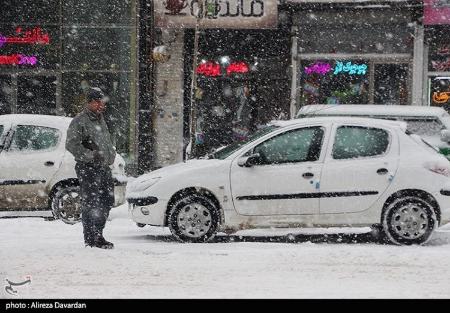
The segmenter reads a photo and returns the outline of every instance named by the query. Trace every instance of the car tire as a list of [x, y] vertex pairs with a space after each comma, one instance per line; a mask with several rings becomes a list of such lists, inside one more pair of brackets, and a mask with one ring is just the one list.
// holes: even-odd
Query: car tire
[[53, 215], [55, 219], [59, 219], [68, 224], [75, 224], [81, 221], [81, 201], [80, 190], [79, 186], [66, 186], [58, 189], [54, 194], [51, 200], [51, 207]]
[[408, 196], [397, 199], [397, 200], [387, 206], [382, 215], [382, 219], [383, 231], [390, 242], [399, 245], [419, 245], [424, 244], [430, 239], [433, 232], [436, 228], [438, 224], [435, 209], [432, 204], [421, 198], [412, 196]]
[[168, 225], [171, 232], [176, 239], [182, 242], [206, 242], [212, 239], [215, 235], [219, 226], [220, 216], [219, 210], [213, 202], [208, 198], [202, 195], [194, 194], [185, 196], [176, 202], [171, 209], [168, 218]]

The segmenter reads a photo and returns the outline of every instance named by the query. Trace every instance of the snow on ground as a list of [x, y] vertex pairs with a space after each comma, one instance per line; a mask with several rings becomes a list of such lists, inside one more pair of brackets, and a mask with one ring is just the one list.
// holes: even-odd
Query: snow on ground
[[221, 234], [213, 243], [199, 244], [182, 244], [173, 240], [168, 229], [153, 227], [138, 228], [127, 216], [126, 205], [113, 209], [105, 230], [105, 237], [115, 243], [115, 250], [86, 249], [83, 244], [81, 224], [67, 225], [59, 221], [47, 221], [41, 218], [1, 218], [2, 239], [0, 245], [0, 281], [7, 279], [14, 282], [24, 281], [27, 275], [31, 275], [31, 284], [15, 287], [18, 296], [7, 295], [3, 286], [0, 298], [450, 298], [450, 227], [442, 227], [427, 246], [403, 247], [379, 244], [368, 239], [367, 229], [259, 230], [243, 231], [230, 237]]

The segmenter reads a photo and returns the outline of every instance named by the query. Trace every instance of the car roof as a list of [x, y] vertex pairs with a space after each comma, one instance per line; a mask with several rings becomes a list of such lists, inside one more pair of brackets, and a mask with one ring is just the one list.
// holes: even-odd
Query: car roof
[[46, 115], [28, 114], [7, 114], [3, 115], [0, 115], [0, 122], [11, 122], [15, 124], [19, 124], [23, 123], [30, 124], [42, 125], [51, 127], [52, 126], [59, 129], [64, 128], [68, 128], [68, 127], [72, 119], [73, 118], [61, 116]]
[[298, 112], [298, 114], [324, 115], [346, 115], [348, 114], [366, 116], [412, 116], [437, 116], [441, 117], [450, 115], [441, 107], [422, 106], [404, 105], [344, 105], [341, 104], [337, 105], [308, 105], [301, 108]]
[[315, 117], [305, 118], [286, 120], [279, 120], [271, 121], [270, 124], [271, 125], [282, 127], [286, 127], [300, 125], [307, 125], [317, 123], [317, 124], [333, 122], [358, 124], [370, 126], [377, 126], [376, 125], [388, 127], [397, 127], [405, 131], [406, 131], [407, 126], [406, 122], [400, 121], [394, 121], [390, 120], [378, 119], [363, 117], [336, 116], [331, 117], [327, 116], [321, 116], [319, 117]]

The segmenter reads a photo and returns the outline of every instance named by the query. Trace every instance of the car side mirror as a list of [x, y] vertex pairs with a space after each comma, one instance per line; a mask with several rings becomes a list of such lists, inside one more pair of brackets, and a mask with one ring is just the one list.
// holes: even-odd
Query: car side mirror
[[448, 142], [450, 142], [450, 130], [442, 130], [441, 133], [441, 141]]
[[251, 167], [253, 166], [261, 163], [261, 158], [259, 153], [255, 153], [249, 156], [243, 157], [241, 157], [238, 161], [238, 165], [241, 167]]

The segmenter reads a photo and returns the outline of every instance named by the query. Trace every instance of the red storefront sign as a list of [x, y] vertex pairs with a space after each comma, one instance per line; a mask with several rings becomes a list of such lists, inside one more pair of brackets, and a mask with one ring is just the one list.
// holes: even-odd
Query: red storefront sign
[[0, 34], [0, 47], [6, 44], [45, 44], [45, 45], [50, 43], [50, 37], [48, 33], [44, 33], [40, 27], [36, 27], [30, 30], [23, 31], [21, 27], [16, 28], [16, 32], [15, 36], [6, 37]]
[[12, 55], [0, 55], [0, 65], [36, 65], [37, 63], [37, 57], [35, 56], [28, 56], [20, 54], [14, 54]]
[[[214, 61], [208, 61], [203, 63], [202, 63], [197, 66], [196, 73], [202, 75], [209, 77], [215, 77], [222, 76], [222, 67], [218, 62]], [[229, 76], [235, 73], [239, 74], [243, 74], [248, 73], [250, 69], [248, 63], [241, 61], [236, 62], [232, 62], [227, 66], [225, 68], [226, 75]]]
[[450, 24], [450, 0], [424, 0], [424, 19], [423, 23], [426, 25]]

